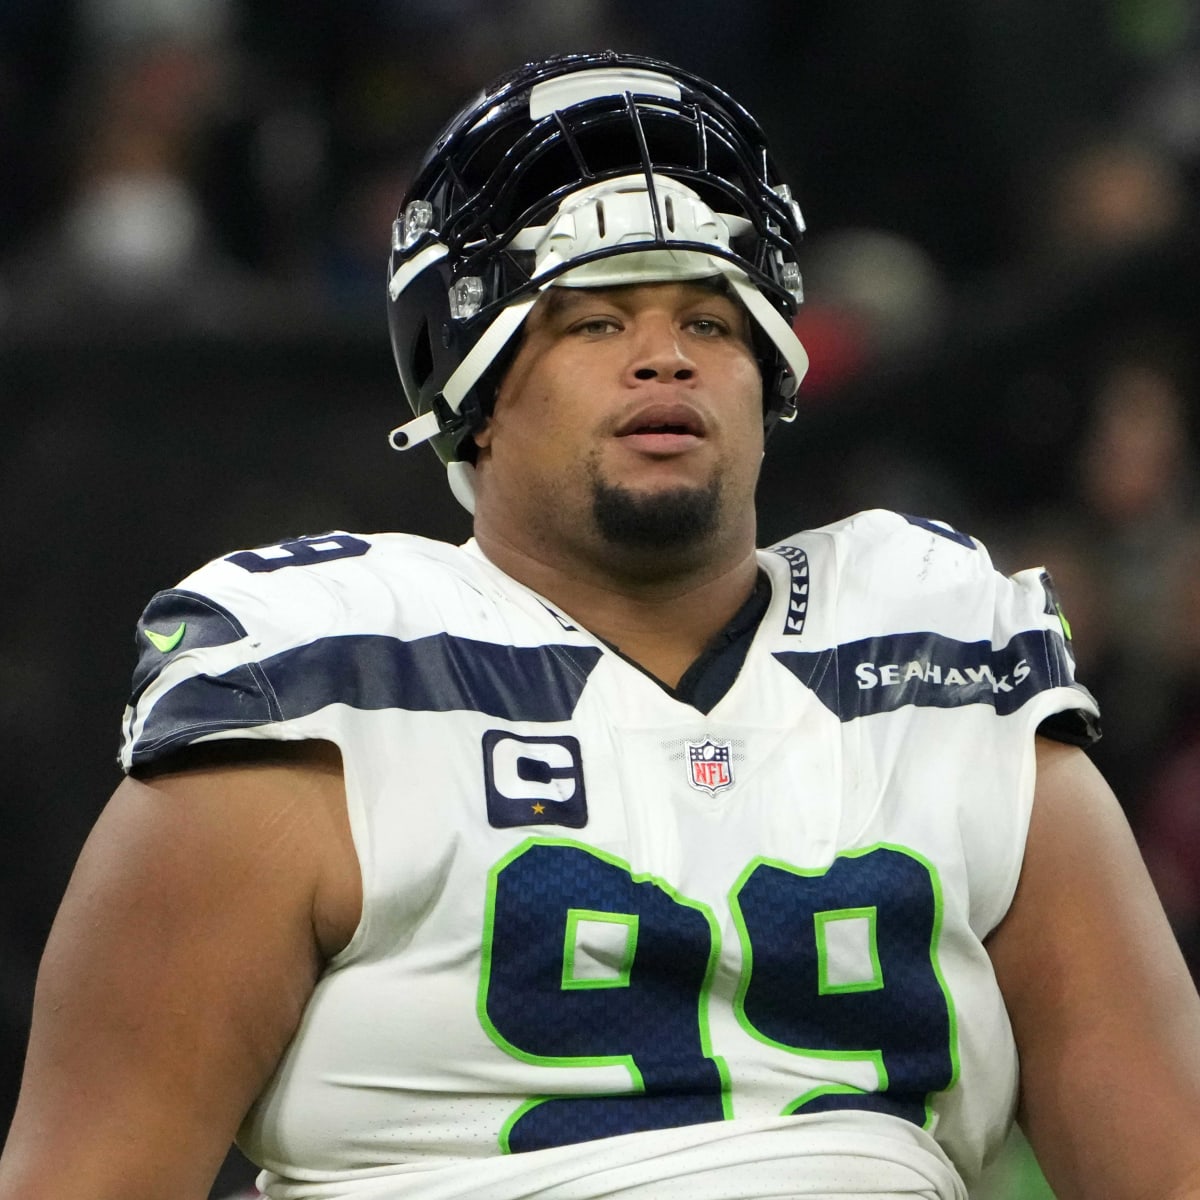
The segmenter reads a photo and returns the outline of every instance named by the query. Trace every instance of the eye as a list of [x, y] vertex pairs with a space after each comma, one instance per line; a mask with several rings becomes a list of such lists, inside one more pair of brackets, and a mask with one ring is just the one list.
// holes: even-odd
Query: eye
[[619, 319], [609, 315], [592, 315], [572, 324], [570, 328], [571, 333], [594, 337], [599, 337], [618, 332], [622, 329]]
[[711, 316], [699, 316], [691, 318], [686, 322], [686, 326], [701, 337], [710, 338], [725, 336], [731, 331], [727, 322]]

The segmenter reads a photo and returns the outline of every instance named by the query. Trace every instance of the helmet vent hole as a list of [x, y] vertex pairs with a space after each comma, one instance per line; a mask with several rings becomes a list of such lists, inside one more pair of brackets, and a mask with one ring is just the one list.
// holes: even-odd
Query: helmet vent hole
[[433, 349], [431, 340], [429, 323], [426, 318], [421, 323], [414, 339], [411, 362], [415, 381], [418, 387], [423, 386], [432, 373], [434, 362]]
[[672, 197], [668, 194], [665, 198], [665, 210], [666, 222], [668, 230], [673, 233], [675, 230], [675, 223], [674, 206]]
[[605, 214], [603, 201], [597, 201], [595, 208], [599, 237], [604, 238], [606, 231]]

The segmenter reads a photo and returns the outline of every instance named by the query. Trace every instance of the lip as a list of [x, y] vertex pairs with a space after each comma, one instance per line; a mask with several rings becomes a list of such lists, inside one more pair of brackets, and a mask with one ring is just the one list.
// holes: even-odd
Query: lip
[[704, 438], [690, 433], [656, 432], [636, 432], [624, 435], [620, 439], [623, 446], [646, 455], [658, 457], [665, 457], [683, 454], [702, 444]]
[[616, 437], [648, 446], [658, 444], [668, 447], [676, 443], [693, 445], [706, 435], [705, 421], [699, 411], [693, 405], [680, 401], [658, 401], [641, 407], [627, 417], [616, 429]]

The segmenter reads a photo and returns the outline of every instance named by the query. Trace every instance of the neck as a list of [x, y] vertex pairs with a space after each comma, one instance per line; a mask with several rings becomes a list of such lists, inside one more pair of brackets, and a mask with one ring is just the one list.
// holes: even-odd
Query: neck
[[642, 562], [596, 564], [595, 560], [567, 564], [530, 552], [477, 523], [475, 536], [486, 557], [507, 574], [543, 596], [581, 626], [613, 646], [671, 688], [753, 592], [758, 564], [752, 539], [738, 551], [689, 566]]

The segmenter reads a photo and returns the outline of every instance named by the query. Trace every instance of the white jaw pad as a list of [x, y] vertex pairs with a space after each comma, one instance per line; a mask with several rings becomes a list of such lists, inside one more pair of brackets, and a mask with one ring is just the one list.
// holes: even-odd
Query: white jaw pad
[[474, 465], [465, 461], [453, 461], [446, 464], [447, 475], [450, 488], [454, 497], [468, 513], [474, 514], [475, 508], [474, 477]]

